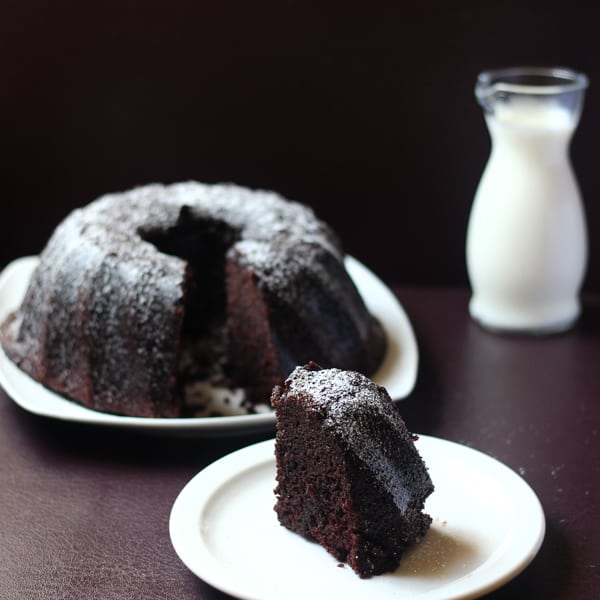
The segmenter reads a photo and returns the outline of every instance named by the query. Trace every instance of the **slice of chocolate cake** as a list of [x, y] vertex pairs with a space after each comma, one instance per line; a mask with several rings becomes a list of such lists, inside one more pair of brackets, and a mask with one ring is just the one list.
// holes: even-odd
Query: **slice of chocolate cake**
[[275, 451], [277, 465], [276, 510], [281, 525], [319, 543], [339, 561], [347, 562], [361, 578], [395, 570], [405, 549], [419, 540], [429, 528], [431, 518], [423, 513], [424, 501], [434, 489], [429, 474], [397, 409], [386, 390], [357, 372], [334, 369], [322, 369], [313, 362], [303, 367], [297, 367], [284, 383], [273, 390], [271, 401], [276, 410], [277, 428]]

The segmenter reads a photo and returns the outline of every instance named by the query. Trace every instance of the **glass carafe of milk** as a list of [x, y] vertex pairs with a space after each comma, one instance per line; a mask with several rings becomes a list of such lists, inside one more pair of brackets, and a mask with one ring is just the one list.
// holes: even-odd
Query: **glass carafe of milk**
[[557, 68], [519, 68], [483, 72], [478, 77], [475, 94], [483, 109], [491, 140], [491, 153], [476, 192], [468, 225], [466, 247], [467, 268], [472, 289], [469, 312], [476, 321], [490, 329], [541, 334], [562, 331], [573, 325], [580, 313], [579, 294], [587, 264], [587, 236], [585, 216], [578, 186], [569, 158], [569, 143], [578, 122], [588, 81], [584, 74]]

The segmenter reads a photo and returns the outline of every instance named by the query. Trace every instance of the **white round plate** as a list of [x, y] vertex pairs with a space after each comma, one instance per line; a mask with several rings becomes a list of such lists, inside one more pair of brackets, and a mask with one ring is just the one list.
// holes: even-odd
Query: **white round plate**
[[197, 474], [181, 491], [172, 508], [169, 525], [172, 544], [183, 563], [195, 574], [209, 584], [238, 598], [256, 600], [295, 600], [341, 598], [352, 600], [375, 598], [379, 600], [439, 600], [474, 598], [496, 589], [521, 572], [535, 556], [543, 540], [545, 529], [544, 513], [536, 495], [521, 477], [500, 462], [480, 452], [458, 444], [422, 435], [416, 444], [429, 469], [436, 489], [426, 502], [425, 511], [433, 517], [432, 526], [422, 541], [405, 554], [398, 569], [392, 573], [361, 580], [347, 565], [342, 566], [318, 544], [310, 542], [279, 525], [274, 509], [275, 465], [273, 439], [243, 448], [216, 461]]
[[[69, 400], [46, 388], [35, 381], [17, 367], [0, 348], [0, 384], [14, 401], [24, 409], [35, 414], [63, 420], [94, 424], [136, 428], [161, 433], [201, 436], [228, 435], [238, 432], [246, 433], [273, 427], [275, 421], [273, 412], [248, 415], [199, 418], [151, 418], [129, 417], [97, 412]], [[373, 379], [387, 389], [392, 398], [399, 400], [407, 396], [414, 387], [418, 366], [418, 350], [416, 340], [408, 317], [393, 293], [370, 271], [353, 257], [347, 257], [346, 266], [368, 308], [382, 323], [387, 337], [388, 349], [383, 362]], [[23, 257], [9, 264], [0, 275], [0, 323], [13, 310], [18, 307], [25, 293], [32, 273], [38, 262], [38, 257]]]

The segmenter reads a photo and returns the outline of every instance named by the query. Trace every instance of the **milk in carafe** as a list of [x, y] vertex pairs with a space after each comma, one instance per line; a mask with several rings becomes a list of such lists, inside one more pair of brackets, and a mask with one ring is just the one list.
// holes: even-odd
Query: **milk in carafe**
[[[476, 90], [480, 93], [490, 92], [480, 99], [486, 111], [486, 119], [492, 145], [490, 156], [476, 193], [469, 221], [466, 249], [467, 267], [473, 292], [469, 307], [471, 315], [482, 324], [493, 329], [542, 333], [562, 330], [571, 326], [580, 313], [579, 292], [584, 277], [587, 260], [587, 236], [584, 211], [578, 186], [568, 155], [570, 141], [578, 121], [582, 102], [573, 96], [583, 92], [564, 79], [560, 78], [547, 74], [553, 80], [542, 85], [539, 73], [533, 85], [509, 80], [508, 89], [495, 80], [493, 90]], [[560, 97], [565, 86], [569, 87], [566, 99]]]

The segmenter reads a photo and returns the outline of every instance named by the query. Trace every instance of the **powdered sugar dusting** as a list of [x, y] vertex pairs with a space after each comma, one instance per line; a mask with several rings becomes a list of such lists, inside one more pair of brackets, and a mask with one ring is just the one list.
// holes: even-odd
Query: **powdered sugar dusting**
[[40, 267], [35, 271], [21, 310], [10, 316], [2, 330], [2, 342], [9, 356], [35, 378], [57, 391], [96, 409], [142, 416], [178, 416], [177, 368], [180, 355], [179, 341], [183, 326], [189, 263], [181, 257], [161, 250], [151, 241], [157, 236], [205, 222], [216, 224], [226, 232], [228, 253], [261, 277], [261, 287], [283, 304], [293, 306], [297, 317], [296, 330], [310, 327], [318, 316], [326, 315], [312, 334], [314, 347], [328, 356], [332, 364], [366, 363], [380, 360], [367, 341], [376, 337], [374, 322], [342, 264], [343, 252], [336, 234], [305, 205], [286, 200], [274, 192], [251, 190], [230, 184], [214, 185], [188, 182], [169, 185], [152, 184], [126, 192], [105, 195], [82, 209], [75, 210], [58, 226], [41, 255]]
[[[359, 457], [361, 461], [385, 487], [402, 510], [419, 505], [422, 509], [420, 491], [424, 488], [432, 488], [431, 480], [415, 446], [414, 441], [396, 407], [386, 390], [358, 372], [336, 369], [320, 369], [316, 364], [295, 369], [285, 383], [283, 397], [301, 398], [305, 410], [315, 411], [323, 416], [323, 426], [336, 433], [337, 439]], [[418, 490], [414, 496], [412, 490]]]
[[115, 228], [115, 222], [122, 222], [122, 234], [126, 236], [136, 236], [152, 229], [167, 228], [187, 220], [202, 219], [220, 220], [239, 231], [239, 239], [251, 239], [257, 242], [265, 242], [268, 246], [279, 245], [294, 245], [302, 241], [326, 246], [333, 254], [341, 255], [340, 245], [335, 234], [326, 224], [318, 219], [310, 208], [302, 204], [287, 200], [274, 192], [259, 190], [252, 190], [231, 184], [208, 185], [196, 182], [186, 182], [166, 186], [157, 184], [142, 187], [123, 193], [106, 195], [83, 209], [89, 219], [97, 223], [104, 222]]
[[400, 418], [398, 413], [386, 390], [362, 374], [354, 371], [333, 368], [327, 369], [314, 368], [301, 366], [296, 368], [286, 381], [289, 393], [302, 395], [310, 398], [310, 404], [323, 411], [333, 421], [356, 408], [363, 410], [367, 407], [371, 407], [391, 418]]

